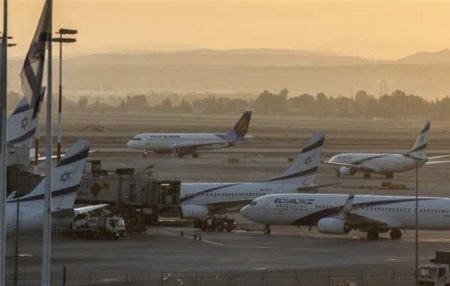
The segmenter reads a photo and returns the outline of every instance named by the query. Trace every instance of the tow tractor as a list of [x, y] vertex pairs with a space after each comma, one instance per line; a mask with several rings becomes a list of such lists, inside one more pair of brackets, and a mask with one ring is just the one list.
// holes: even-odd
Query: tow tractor
[[122, 237], [126, 236], [126, 225], [123, 217], [115, 215], [88, 217], [90, 216], [83, 215], [75, 218], [71, 225], [71, 229], [66, 232], [67, 235], [76, 236], [82, 238], [86, 238], [91, 239], [96, 238], [100, 238], [112, 240], [116, 240]]
[[210, 218], [209, 217], [206, 221], [200, 220], [198, 220], [194, 221], [194, 228], [199, 228], [203, 231], [217, 231], [221, 232], [225, 231], [230, 232], [236, 227], [236, 223], [235, 219], [229, 218], [226, 216], [222, 216], [216, 215]]
[[430, 261], [430, 263], [419, 265], [419, 286], [450, 286], [450, 251], [436, 251], [436, 257]]

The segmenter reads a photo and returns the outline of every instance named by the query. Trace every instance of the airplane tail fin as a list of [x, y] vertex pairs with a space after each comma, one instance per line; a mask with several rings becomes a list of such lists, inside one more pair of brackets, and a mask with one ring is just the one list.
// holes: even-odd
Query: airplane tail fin
[[[66, 209], [72, 209], [74, 205], [76, 194], [80, 185], [90, 147], [88, 141], [80, 140], [74, 144], [63, 159], [52, 169], [52, 180], [51, 184], [52, 192], [52, 213]], [[20, 203], [21, 202], [43, 201], [45, 190], [45, 177], [34, 189], [33, 191], [26, 195], [19, 198]], [[14, 202], [17, 200], [13, 199], [7, 202]]]
[[320, 133], [316, 133], [310, 138], [304, 147], [298, 155], [294, 159], [292, 163], [282, 175], [266, 180], [268, 182], [277, 182], [275, 181], [284, 182], [289, 181], [300, 186], [313, 185], [316, 177], [318, 168], [321, 160], [321, 154], [324, 141], [324, 135]]
[[41, 92], [39, 99], [35, 102], [33, 106], [30, 105], [26, 97], [23, 98], [16, 107], [12, 114], [8, 117], [7, 124], [7, 139], [8, 145], [13, 146], [31, 146], [39, 124], [39, 112], [40, 106], [44, 97], [46, 88], [42, 87]]
[[234, 142], [244, 137], [246, 134], [248, 130], [250, 123], [252, 112], [250, 111], [245, 111], [241, 117], [232, 129], [227, 133], [225, 135], [224, 139], [228, 141], [229, 142]]
[[9, 117], [7, 121], [7, 139], [8, 145], [21, 146], [25, 145], [30, 147], [37, 127], [37, 120], [32, 118], [33, 114], [33, 110], [29, 104], [25, 96], [19, 103], [13, 113]]
[[424, 159], [426, 159], [426, 150], [428, 142], [428, 136], [430, 128], [430, 121], [427, 121], [416, 140], [414, 145], [413, 146], [407, 153], [409, 155], [415, 158]]

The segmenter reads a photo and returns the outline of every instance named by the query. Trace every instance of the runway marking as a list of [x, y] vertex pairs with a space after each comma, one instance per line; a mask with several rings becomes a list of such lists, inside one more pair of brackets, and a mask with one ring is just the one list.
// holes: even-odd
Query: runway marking
[[202, 240], [200, 240], [206, 243], [212, 244], [217, 246], [221, 246], [222, 247], [226, 245], [219, 243], [204, 239]]
[[397, 258], [390, 258], [385, 261], [394, 262], [399, 261], [399, 259]]
[[[198, 240], [200, 241], [217, 246], [218, 246], [222, 247], [226, 245], [216, 242], [205, 239], [201, 239], [203, 240]], [[173, 236], [178, 236], [180, 235], [174, 232], [168, 231], [161, 231], [159, 232], [163, 233]], [[183, 236], [182, 238], [190, 239], [190, 237]]]
[[247, 248], [266, 249], [288, 249], [306, 251], [316, 252], [333, 253], [346, 254], [353, 255], [356, 253], [354, 252], [349, 251], [331, 250], [312, 248], [290, 248], [275, 246], [268, 246], [248, 245], [235, 245], [231, 244], [233, 245], [226, 245], [230, 247], [241, 248]]
[[180, 235], [176, 233], [171, 231], [159, 231], [162, 233], [167, 234], [173, 236], [178, 236]]

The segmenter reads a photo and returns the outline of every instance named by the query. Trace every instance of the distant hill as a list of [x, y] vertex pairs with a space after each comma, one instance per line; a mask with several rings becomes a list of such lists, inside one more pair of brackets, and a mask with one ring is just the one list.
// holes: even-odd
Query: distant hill
[[450, 64], [450, 51], [449, 49], [445, 49], [437, 52], [418, 52], [414, 54], [401, 59], [397, 61], [398, 63], [405, 64], [428, 65], [446, 65]]
[[[64, 59], [64, 86], [65, 94], [84, 95], [123, 95], [139, 93], [149, 94], [153, 91], [200, 92], [238, 92], [257, 94], [264, 90], [278, 91], [287, 87], [291, 96], [306, 92], [314, 94], [322, 91], [331, 96], [352, 96], [359, 90], [363, 89], [374, 95], [379, 95], [381, 82], [386, 81], [390, 92], [398, 89], [430, 99], [450, 95], [450, 50], [431, 53], [417, 53], [399, 60], [389, 61], [379, 61], [353, 57], [293, 50], [247, 49], [239, 50], [217, 50], [195, 49], [185, 51], [110, 53], [86, 55]], [[14, 60], [9, 63], [9, 80], [11, 89], [19, 90], [20, 84], [18, 74], [23, 61]], [[56, 77], [58, 61], [54, 61]], [[55, 76], [55, 88], [58, 81]]]
[[331, 66], [371, 64], [375, 62], [357, 57], [315, 53], [303, 51], [291, 50], [251, 49], [235, 50], [217, 50], [197, 49], [193, 50], [166, 52], [124, 53], [113, 53], [97, 54], [86, 56], [75, 57], [67, 60], [68, 64], [78, 64], [82, 65], [83, 63], [108, 65], [116, 63], [131, 65], [148, 65], [181, 66], [185, 65], [198, 66]]

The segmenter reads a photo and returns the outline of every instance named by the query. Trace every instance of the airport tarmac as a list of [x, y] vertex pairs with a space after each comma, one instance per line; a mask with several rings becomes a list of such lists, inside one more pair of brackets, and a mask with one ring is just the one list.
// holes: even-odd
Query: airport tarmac
[[[159, 179], [178, 179], [185, 182], [242, 182], [260, 180], [280, 174], [289, 165], [288, 158], [295, 156], [308, 137], [316, 130], [326, 133], [324, 157], [328, 158], [336, 152], [351, 151], [381, 151], [385, 152], [406, 151], [411, 147], [422, 125], [423, 121], [389, 121], [312, 119], [260, 118], [256, 115], [249, 132], [256, 137], [248, 142], [243, 142], [234, 147], [220, 150], [200, 152], [200, 158], [178, 158], [168, 155], [151, 155], [144, 159], [139, 151], [128, 150], [125, 146], [127, 140], [137, 133], [159, 131], [226, 132], [232, 125], [236, 117], [186, 116], [135, 114], [119, 117], [113, 114], [91, 115], [85, 116], [66, 114], [64, 145], [68, 145], [77, 138], [92, 140], [92, 149], [99, 151], [90, 155], [90, 159], [101, 159], [103, 168], [112, 171], [116, 168], [134, 167], [137, 172], [144, 172], [147, 167]], [[201, 241], [192, 239], [192, 229], [176, 227], [150, 227], [144, 235], [132, 235], [120, 241], [82, 240], [56, 236], [53, 241], [52, 263], [54, 271], [59, 271], [63, 265], [67, 267], [69, 275], [78, 276], [93, 272], [106, 274], [121, 271], [138, 271], [148, 273], [163, 271], [234, 271], [276, 269], [324, 269], [338, 267], [360, 267], [410, 265], [414, 262], [414, 231], [405, 231], [403, 239], [396, 241], [388, 239], [388, 234], [382, 234], [379, 241], [367, 241], [364, 233], [354, 232], [344, 236], [323, 235], [314, 230], [285, 226], [273, 226], [271, 235], [255, 232], [237, 231], [233, 233], [203, 232]], [[321, 192], [334, 193], [415, 195], [415, 172], [399, 173], [392, 181], [375, 174], [371, 180], [362, 178], [362, 173], [352, 177], [337, 178], [332, 167], [321, 165], [316, 184], [338, 184], [322, 188]], [[426, 196], [450, 196], [450, 164], [426, 166], [420, 169], [420, 194]], [[30, 277], [38, 275], [40, 263], [40, 235], [28, 235], [20, 240], [20, 273]], [[450, 231], [438, 232], [420, 231], [420, 258], [422, 262], [432, 258], [436, 250], [450, 250]], [[433, 123], [430, 138], [430, 154], [450, 154], [450, 125], [439, 122]], [[8, 243], [8, 272], [12, 273], [14, 245], [11, 239]], [[404, 189], [381, 188], [381, 184], [386, 181], [405, 185]], [[83, 128], [93, 122], [104, 127], [101, 131]], [[238, 221], [248, 227], [249, 222], [239, 217]], [[253, 229], [261, 229], [261, 225], [251, 224]], [[184, 231], [185, 237], [180, 237], [180, 231]]]
[[[231, 233], [201, 232], [201, 240], [194, 240], [191, 228], [169, 227], [152, 227], [143, 235], [134, 234], [126, 238], [116, 241], [88, 240], [74, 239], [56, 236], [53, 240], [52, 255], [52, 267], [55, 272], [59, 272], [66, 265], [70, 277], [85, 277], [90, 273], [106, 277], [115, 273], [134, 272], [144, 273], [210, 271], [235, 271], [305, 269], [318, 270], [338, 268], [358, 269], [362, 268], [412, 266], [414, 259], [414, 231], [407, 231], [402, 240], [391, 241], [386, 233], [377, 241], [368, 241], [363, 233], [355, 232], [342, 236], [325, 235], [303, 228], [278, 226], [273, 228], [272, 234], [268, 235], [258, 232], [248, 232], [240, 230]], [[38, 277], [40, 262], [40, 235], [29, 235], [21, 238], [19, 263], [21, 277]], [[436, 250], [447, 250], [450, 240], [447, 232], [429, 232], [421, 231], [420, 236], [420, 261], [424, 262], [432, 258]], [[13, 265], [13, 249], [9, 248], [8, 255], [8, 266]], [[184, 231], [184, 237], [180, 236], [180, 231]]]

